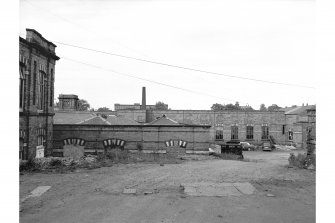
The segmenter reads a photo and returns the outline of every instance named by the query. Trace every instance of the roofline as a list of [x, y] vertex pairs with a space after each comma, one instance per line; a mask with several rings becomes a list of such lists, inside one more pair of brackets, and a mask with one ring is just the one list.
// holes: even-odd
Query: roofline
[[32, 29], [26, 28], [26, 31], [30, 31], [34, 32], [42, 39], [48, 43], [54, 46], [55, 47], [56, 47], [58, 46], [44, 38], [39, 32], [34, 29]]
[[28, 45], [29, 46], [36, 48], [42, 52], [45, 56], [48, 56], [56, 60], [58, 60], [61, 58], [59, 57], [55, 54], [48, 51], [48, 50], [41, 46], [35, 43], [27, 41], [27, 40], [21, 37], [19, 37], [19, 41], [20, 41]]
[[55, 126], [82, 126], [86, 127], [88, 126], [93, 127], [91, 126], [98, 127], [116, 127], [114, 126], [121, 127], [179, 127], [201, 127], [210, 128], [213, 126], [209, 125], [140, 125], [142, 124], [136, 125], [121, 125], [123, 124], [118, 125], [112, 124], [114, 125], [108, 125], [90, 124], [52, 124]]

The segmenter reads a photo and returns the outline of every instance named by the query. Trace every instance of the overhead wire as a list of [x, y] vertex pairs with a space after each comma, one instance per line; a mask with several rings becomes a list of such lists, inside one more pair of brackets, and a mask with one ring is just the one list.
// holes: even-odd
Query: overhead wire
[[[163, 86], [187, 92], [194, 93], [196, 94], [210, 97], [233, 102], [236, 102], [236, 100], [228, 99], [230, 98], [225, 98], [209, 94], [202, 92], [192, 90], [175, 86], [152, 80], [140, 77], [134, 75], [121, 72], [117, 71], [112, 69], [106, 68], [92, 64], [85, 62], [62, 56], [61, 58], [64, 59], [77, 63], [103, 70], [111, 72], [122, 76], [126, 76], [132, 78], [148, 82]], [[238, 101], [242, 103], [246, 104], [248, 103], [244, 102]]]
[[233, 78], [242, 79], [252, 81], [261, 82], [270, 84], [274, 84], [290, 86], [306, 88], [310, 88], [314, 89], [314, 87], [310, 86], [302, 85], [287, 83], [271, 81], [258, 79], [243, 77], [242, 76], [230, 75], [222, 73], [215, 72], [209, 71], [193, 68], [182, 66], [165, 63], [141, 58], [135, 57], [104, 51], [75, 45], [61, 42], [57, 41], [52, 41], [59, 44], [68, 46], [81, 49], [95, 52], [109, 55], [124, 58], [143, 62], [170, 67], [186, 70], [204, 73], [215, 75], [223, 76]]
[[[259, 79], [240, 76], [227, 74], [218, 72], [209, 71], [201, 69], [194, 68], [177, 65], [151, 60], [125, 55], [110, 52], [89, 48], [85, 47], [62, 42], [58, 41], [54, 41], [52, 42], [67, 46], [95, 52], [109, 55], [138, 61], [159, 65], [191, 71], [215, 75], [223, 76], [231, 78], [240, 79], [270, 84], [284, 85], [288, 86], [306, 88], [315, 89], [315, 87], [311, 86], [303, 85], [288, 83]], [[86, 28], [67, 19], [52, 12], [52, 11], [43, 8], [45, 10], [49, 11], [53, 16], [58, 17], [67, 22], [71, 24], [79, 27], [87, 31], [87, 29]], [[33, 6], [42, 9], [42, 8], [36, 5], [27, 0], [23, 0]], [[136, 52], [136, 51], [119, 43], [118, 44], [132, 51]]]

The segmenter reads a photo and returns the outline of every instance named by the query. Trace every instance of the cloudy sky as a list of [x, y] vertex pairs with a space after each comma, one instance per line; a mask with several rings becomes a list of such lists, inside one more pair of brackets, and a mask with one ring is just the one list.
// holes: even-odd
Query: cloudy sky
[[[209, 109], [213, 103], [227, 104], [239, 101], [241, 106], [248, 104], [257, 110], [260, 104], [285, 106], [316, 103], [315, 89], [316, 73], [316, 31], [315, 1], [307, 0], [223, 0], [219, 1], [209, 0], [108, 0], [20, 0], [20, 36], [25, 38], [25, 28], [32, 28], [57, 45], [56, 52], [61, 58], [56, 65], [55, 95], [62, 94], [77, 94], [79, 98], [86, 99], [94, 109], [105, 106], [114, 109], [114, 103], [131, 104], [141, 102], [141, 86], [147, 86], [147, 103], [152, 104], [162, 101], [168, 104], [171, 109]], [[128, 59], [67, 46], [64, 43], [102, 51], [190, 68], [219, 73], [220, 75], [191, 71]], [[238, 77], [291, 84], [286, 85], [252, 81], [228, 76]]]

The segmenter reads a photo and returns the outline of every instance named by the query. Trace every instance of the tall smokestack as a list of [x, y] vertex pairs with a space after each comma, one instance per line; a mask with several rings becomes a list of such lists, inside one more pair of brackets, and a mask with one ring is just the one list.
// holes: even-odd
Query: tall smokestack
[[142, 87], [142, 101], [141, 108], [142, 110], [146, 110], [146, 88], [144, 87]]

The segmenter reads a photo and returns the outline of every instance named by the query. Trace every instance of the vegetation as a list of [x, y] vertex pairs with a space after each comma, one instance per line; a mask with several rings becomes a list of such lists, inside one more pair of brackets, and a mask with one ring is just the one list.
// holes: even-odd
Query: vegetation
[[101, 107], [96, 110], [98, 112], [105, 112], [112, 111], [107, 107]]
[[308, 154], [303, 154], [299, 153], [298, 155], [294, 155], [294, 153], [291, 153], [289, 159], [288, 158], [289, 164], [290, 166], [294, 166], [300, 168], [307, 168], [311, 166], [312, 164], [315, 168], [316, 166], [316, 158], [315, 154], [308, 156], [306, 155]]
[[81, 111], [88, 111], [90, 108], [90, 104], [84, 99], [79, 99], [78, 102], [78, 110]]
[[225, 105], [216, 103], [212, 105], [211, 110], [216, 111], [228, 111], [245, 110], [252, 110], [254, 109], [250, 106], [242, 107], [239, 105], [239, 102], [235, 102], [235, 104], [227, 104]]
[[155, 106], [155, 110], [168, 110], [168, 105], [163, 102], [157, 101], [159, 102], [156, 102]]

